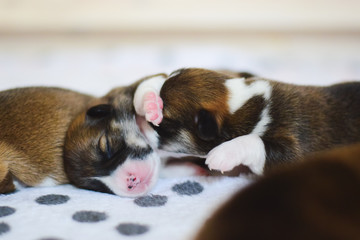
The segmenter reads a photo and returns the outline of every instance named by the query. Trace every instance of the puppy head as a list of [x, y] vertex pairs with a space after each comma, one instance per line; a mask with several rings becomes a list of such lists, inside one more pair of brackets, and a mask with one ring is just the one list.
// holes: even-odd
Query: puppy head
[[155, 131], [156, 135], [149, 131], [143, 131], [150, 141], [153, 142], [153, 146], [170, 153], [181, 153], [189, 155], [204, 157], [212, 149], [222, 143], [236, 137], [250, 133], [260, 119], [260, 115], [264, 106], [265, 102], [261, 92], [268, 89], [267, 83], [257, 82], [250, 73], [233, 73], [219, 72], [203, 69], [190, 68], [177, 70], [168, 77], [163, 84], [160, 91], [160, 96], [163, 101], [163, 119], [159, 126], [151, 126]]
[[229, 78], [227, 75], [208, 70], [200, 69], [182, 69], [175, 72], [166, 80], [161, 89], [160, 95], [164, 102], [163, 115], [163, 119], [158, 127], [152, 125], [158, 136], [157, 148], [170, 152], [183, 153], [200, 156], [206, 155], [210, 150], [224, 141], [221, 131], [222, 124], [228, 112], [227, 101], [227, 90], [224, 84], [225, 80]]
[[77, 116], [70, 126], [66, 136], [64, 151], [65, 170], [71, 183], [81, 188], [104, 192], [111, 193], [121, 196], [129, 196], [133, 197], [144, 194], [150, 190], [157, 180], [159, 167], [159, 159], [157, 155], [146, 142], [143, 136], [136, 125], [135, 116], [128, 100], [128, 96], [121, 96], [103, 103], [91, 106], [85, 111]]

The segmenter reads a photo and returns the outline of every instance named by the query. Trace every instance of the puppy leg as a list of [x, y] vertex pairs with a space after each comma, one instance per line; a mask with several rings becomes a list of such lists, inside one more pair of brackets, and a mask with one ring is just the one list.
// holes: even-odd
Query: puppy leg
[[13, 181], [13, 177], [17, 179], [20, 182], [27, 186], [35, 186], [42, 182], [44, 175], [36, 164], [33, 164], [33, 162], [27, 155], [15, 148], [11, 145], [4, 142], [0, 142], [0, 182], [1, 186], [0, 189], [0, 193], [10, 192], [15, 190], [16, 188]]
[[152, 123], [157, 126], [161, 123], [163, 117], [162, 113], [163, 105], [162, 99], [160, 97], [160, 90], [166, 79], [163, 75], [160, 75], [144, 80], [138, 87], [135, 93], [133, 102], [136, 113], [141, 116], [145, 116], [146, 120]]
[[265, 147], [263, 142], [260, 137], [254, 134], [250, 134], [235, 138], [229, 141], [223, 143], [211, 150], [208, 155], [205, 163], [207, 164], [210, 169], [218, 170], [222, 172], [229, 171], [235, 167], [241, 164], [246, 166], [250, 168], [253, 173], [258, 174], [262, 174], [264, 167], [266, 155]]
[[4, 153], [7, 152], [5, 145], [0, 143], [0, 194], [7, 193], [9, 193], [15, 191], [15, 187], [13, 183], [12, 177], [9, 171], [7, 162], [5, 161], [4, 160]]
[[[10, 193], [15, 191], [16, 189], [15, 185], [14, 185], [12, 177], [10, 173], [11, 172], [7, 172], [7, 173], [4, 178], [1, 178], [0, 183], [0, 194]], [[0, 171], [2, 171], [1, 169]]]

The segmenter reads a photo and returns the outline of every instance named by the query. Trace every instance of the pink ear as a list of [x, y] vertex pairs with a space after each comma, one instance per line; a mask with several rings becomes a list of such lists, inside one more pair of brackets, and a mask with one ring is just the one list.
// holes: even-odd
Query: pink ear
[[150, 91], [145, 94], [144, 99], [144, 105], [145, 117], [147, 121], [152, 123], [156, 126], [158, 126], [161, 122], [163, 118], [162, 110], [163, 108], [163, 102], [160, 96], [155, 93], [156, 92]]

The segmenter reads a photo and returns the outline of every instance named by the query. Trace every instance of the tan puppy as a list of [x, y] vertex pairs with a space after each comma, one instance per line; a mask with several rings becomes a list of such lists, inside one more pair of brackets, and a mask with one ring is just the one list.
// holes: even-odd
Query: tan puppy
[[214, 214], [204, 225], [195, 240], [251, 239], [340, 239], [360, 239], [360, 209], [359, 205], [360, 199], [360, 144], [324, 153], [308, 158], [303, 162], [283, 169], [279, 169], [267, 175], [237, 194]]
[[15, 190], [14, 180], [22, 185], [29, 186], [48, 186], [70, 182], [79, 187], [126, 196], [136, 196], [146, 193], [153, 185], [157, 179], [158, 165], [158, 157], [147, 144], [144, 138], [137, 127], [131, 102], [137, 82], [133, 86], [115, 89], [105, 96], [99, 99], [72, 91], [55, 88], [28, 88], [16, 89], [0, 92], [0, 193], [7, 193]]

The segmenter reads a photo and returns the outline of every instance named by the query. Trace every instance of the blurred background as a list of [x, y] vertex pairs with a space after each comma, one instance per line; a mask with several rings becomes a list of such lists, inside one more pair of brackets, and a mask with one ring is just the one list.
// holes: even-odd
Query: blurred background
[[187, 67], [202, 67], [214, 69], [227, 69], [237, 71], [249, 71], [265, 77], [287, 82], [303, 84], [328, 84], [348, 80], [360, 80], [360, 0], [279, 0], [275, 1], [267, 0], [132, 0], [0, 0], [0, 90], [31, 85], [60, 86], [96, 95], [103, 95], [113, 87], [128, 84], [144, 76], [161, 72], [169, 73], [178, 68]]

